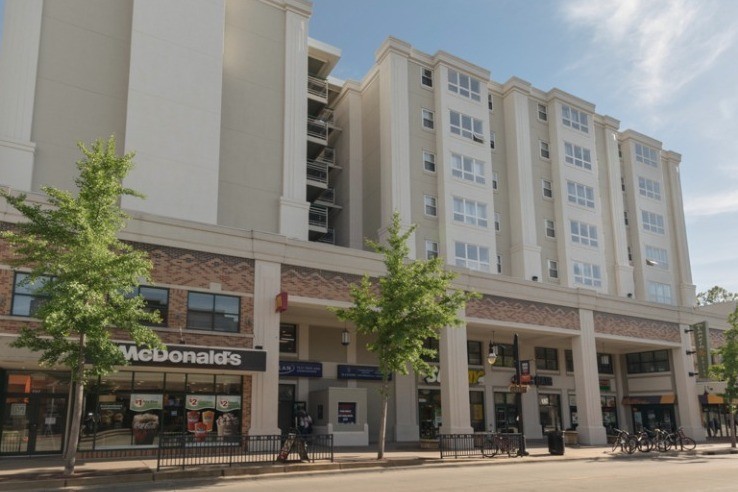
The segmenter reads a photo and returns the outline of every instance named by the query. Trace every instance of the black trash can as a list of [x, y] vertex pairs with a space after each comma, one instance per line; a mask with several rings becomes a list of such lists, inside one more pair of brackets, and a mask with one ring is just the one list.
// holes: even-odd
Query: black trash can
[[552, 431], [548, 433], [548, 450], [551, 455], [564, 455], [564, 448], [565, 450], [563, 434], [561, 431]]

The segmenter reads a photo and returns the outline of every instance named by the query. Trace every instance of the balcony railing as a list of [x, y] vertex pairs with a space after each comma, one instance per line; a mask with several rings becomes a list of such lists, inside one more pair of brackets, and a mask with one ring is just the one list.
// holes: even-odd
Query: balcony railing
[[323, 140], [327, 140], [328, 132], [328, 126], [326, 122], [315, 118], [308, 118], [307, 125], [307, 132], [308, 136], [316, 138]]
[[335, 204], [335, 190], [332, 188], [327, 188], [322, 192], [316, 200], [323, 203]]
[[308, 76], [308, 86], [307, 84], [308, 93], [322, 98], [327, 99], [328, 93], [328, 84], [327, 80], [312, 76]]
[[322, 162], [327, 164], [330, 166], [335, 166], [335, 152], [334, 148], [330, 147], [324, 147], [318, 155], [314, 160], [317, 162]]
[[312, 160], [308, 160], [307, 165], [307, 177], [309, 181], [317, 182], [328, 185], [328, 178], [329, 164], [325, 162]]
[[335, 244], [335, 229], [331, 228], [329, 228], [326, 233], [317, 239], [317, 242], [320, 242], [330, 244]]
[[324, 228], [327, 228], [328, 224], [328, 208], [323, 206], [317, 205], [311, 205], [309, 211], [309, 225], [312, 226]]

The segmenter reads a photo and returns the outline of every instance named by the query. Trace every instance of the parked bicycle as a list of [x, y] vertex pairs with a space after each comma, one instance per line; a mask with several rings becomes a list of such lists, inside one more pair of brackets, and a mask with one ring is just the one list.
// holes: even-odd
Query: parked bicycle
[[662, 437], [662, 442], [659, 451], [667, 451], [672, 448], [677, 451], [690, 451], [696, 449], [696, 441], [693, 439], [685, 435], [683, 427], [681, 427], [675, 432], [661, 431]]
[[649, 452], [655, 448], [656, 446], [655, 438], [645, 429], [643, 429], [635, 435], [637, 443], [637, 447], [640, 452]]
[[615, 439], [612, 446], [612, 451], [615, 452], [619, 447], [623, 453], [632, 454], [638, 449], [638, 443], [636, 437], [623, 430], [615, 428], [613, 429], [616, 433]]
[[519, 447], [517, 438], [502, 434], [496, 433], [498, 434], [490, 434], [485, 436], [482, 447], [482, 454], [486, 457], [493, 457], [501, 453], [507, 453], [508, 457], [519, 456]]

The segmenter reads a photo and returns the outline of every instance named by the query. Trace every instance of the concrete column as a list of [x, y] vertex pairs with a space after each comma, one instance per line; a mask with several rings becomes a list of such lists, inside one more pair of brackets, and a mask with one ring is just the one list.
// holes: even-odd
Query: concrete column
[[295, 2], [286, 4], [285, 23], [284, 132], [283, 151], [283, 186], [280, 201], [280, 221], [279, 226], [280, 234], [304, 240], [308, 240], [308, 224], [309, 204], [306, 200], [307, 130], [307, 88], [308, 66], [308, 21], [311, 7], [302, 7]]
[[[399, 211], [403, 229], [412, 224], [410, 173], [410, 116], [408, 92], [408, 58], [412, 46], [390, 37], [380, 48], [377, 57], [377, 64], [380, 68], [380, 123], [381, 201], [381, 224], [378, 232], [380, 241], [384, 241], [394, 211]], [[416, 248], [410, 247], [410, 258], [415, 259]], [[415, 245], [414, 234], [409, 240], [408, 244]]]
[[406, 375], [401, 375], [397, 374], [393, 375], [394, 380], [395, 408], [395, 429], [397, 442], [418, 441], [419, 437], [418, 410], [416, 379], [416, 374], [412, 371]]
[[538, 244], [537, 235], [538, 222], [530, 219], [536, 217], [534, 200], [538, 197], [534, 188], [528, 95], [531, 87], [529, 83], [513, 78], [505, 86], [504, 102], [508, 176], [510, 202], [511, 258], [512, 276], [524, 279], [531, 280], [533, 276], [542, 279], [541, 248]]
[[683, 324], [679, 326], [681, 341], [681, 347], [671, 350], [673, 363], [672, 372], [677, 398], [678, 421], [688, 436], [692, 437], [700, 443], [706, 440], [705, 430], [701, 422], [701, 410], [698, 399], [697, 386], [695, 378], [689, 376], [689, 372], [695, 372], [694, 362], [691, 355], [686, 355], [686, 350], [692, 347], [690, 334], [684, 332], [690, 325]]
[[596, 344], [593, 311], [580, 309], [580, 335], [572, 339], [573, 362], [575, 369], [575, 384], [577, 399], [577, 406], [578, 424], [577, 429], [581, 443], [591, 445], [598, 445], [607, 443], [606, 431], [602, 423], [602, 416], [598, 372], [598, 366], [596, 356]]
[[624, 196], [621, 190], [622, 178], [618, 148], [617, 134], [619, 122], [609, 117], [604, 117], [605, 145], [605, 157], [603, 162], [609, 185], [609, 203], [610, 219], [613, 228], [612, 237], [614, 264], [615, 284], [617, 295], [624, 298], [629, 294], [634, 295], [635, 291], [634, 269], [628, 258], [627, 243], [627, 233], [624, 218]]
[[679, 291], [678, 303], [682, 306], [691, 307], [695, 305], [696, 293], [696, 288], [692, 281], [691, 267], [689, 255], [681, 187], [679, 166], [681, 161], [681, 155], [673, 152], [663, 152], [662, 157], [662, 163], [664, 167], [665, 178], [668, 182], [668, 193], [669, 201], [668, 208], [672, 224], [673, 237], [672, 241], [675, 246], [676, 257], [674, 263], [676, 267], [677, 278], [676, 279]]
[[446, 327], [441, 332], [439, 351], [441, 383], [442, 424], [441, 433], [446, 434], [467, 434], [473, 432], [470, 422], [469, 392], [466, 335], [465, 327]]
[[255, 264], [254, 301], [254, 345], [261, 345], [267, 354], [266, 371], [252, 376], [252, 395], [250, 435], [277, 435], [281, 433], [278, 425], [278, 417], [275, 406], [278, 401], [279, 369], [279, 327], [280, 317], [274, 308], [274, 297], [280, 291], [281, 277], [281, 264], [257, 260]]
[[31, 140], [31, 134], [34, 110], [43, 4], [42, 0], [7, 0], [5, 4], [2, 42], [0, 52], [0, 183], [22, 191], [31, 191], [34, 162], [35, 145]]

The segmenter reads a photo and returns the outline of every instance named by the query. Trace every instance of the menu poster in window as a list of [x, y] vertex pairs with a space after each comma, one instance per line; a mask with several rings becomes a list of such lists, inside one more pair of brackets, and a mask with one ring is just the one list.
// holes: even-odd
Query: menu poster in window
[[215, 419], [216, 397], [215, 395], [191, 395], [186, 395], [187, 423], [187, 431], [195, 433], [196, 440], [204, 440], [207, 433], [213, 430]]
[[216, 410], [222, 412], [230, 412], [241, 409], [241, 395], [218, 395], [216, 398]]
[[137, 413], [133, 417], [131, 430], [132, 429], [134, 444], [139, 445], [152, 445], [159, 429], [159, 416], [153, 411], [162, 410], [163, 406], [163, 395], [145, 394], [140, 394], [132, 393], [130, 397], [130, 410]]
[[356, 408], [357, 404], [354, 402], [338, 402], [338, 424], [356, 424]]

